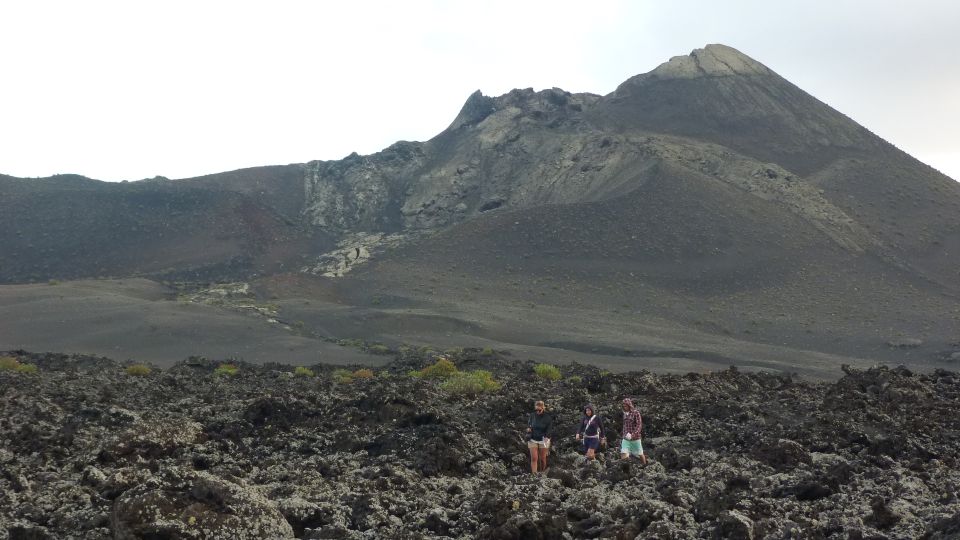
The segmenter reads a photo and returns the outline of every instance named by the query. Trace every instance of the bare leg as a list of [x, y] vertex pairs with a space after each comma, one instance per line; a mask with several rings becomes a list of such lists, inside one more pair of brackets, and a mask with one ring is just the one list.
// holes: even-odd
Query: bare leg
[[541, 473], [546, 472], [547, 468], [547, 457], [549, 453], [549, 448], [539, 448], [539, 469]]
[[591, 460], [595, 459], [595, 450], [592, 448], [588, 448], [586, 452], [586, 457]]
[[538, 454], [538, 447], [533, 447], [529, 449], [531, 458], [530, 465], [531, 463], [531, 472], [535, 474], [538, 470], [538, 461], [539, 463]]

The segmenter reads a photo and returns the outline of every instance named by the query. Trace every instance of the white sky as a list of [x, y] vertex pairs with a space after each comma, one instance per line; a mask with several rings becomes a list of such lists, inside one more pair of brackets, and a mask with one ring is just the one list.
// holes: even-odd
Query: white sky
[[71, 172], [103, 180], [139, 179], [158, 175], [181, 178], [248, 167], [341, 158], [351, 152], [373, 153], [398, 140], [426, 140], [447, 127], [474, 89], [493, 96], [524, 86], [606, 94], [627, 78], [708, 43], [723, 43], [737, 48], [916, 157], [960, 181], [960, 46], [955, 38], [960, 27], [960, 3], [950, 0], [662, 1], [406, 1], [362, 2], [197, 0], [186, 2], [0, 0], [0, 173], [28, 177]]

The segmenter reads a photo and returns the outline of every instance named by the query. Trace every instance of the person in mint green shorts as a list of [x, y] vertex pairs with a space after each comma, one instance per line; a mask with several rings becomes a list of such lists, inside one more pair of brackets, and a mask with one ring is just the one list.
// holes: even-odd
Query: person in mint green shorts
[[624, 412], [621, 447], [620, 451], [622, 459], [628, 459], [632, 456], [638, 457], [645, 466], [648, 463], [644, 453], [641, 440], [642, 424], [642, 417], [630, 398], [625, 398], [622, 403], [622, 407]]

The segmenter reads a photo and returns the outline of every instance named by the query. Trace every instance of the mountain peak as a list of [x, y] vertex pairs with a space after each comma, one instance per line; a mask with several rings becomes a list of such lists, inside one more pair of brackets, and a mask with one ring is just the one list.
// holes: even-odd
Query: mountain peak
[[758, 75], [769, 75], [773, 73], [769, 68], [737, 50], [731, 47], [720, 44], [710, 44], [701, 49], [696, 49], [686, 56], [675, 56], [645, 75], [645, 77], [672, 78], [693, 78], [709, 76]]

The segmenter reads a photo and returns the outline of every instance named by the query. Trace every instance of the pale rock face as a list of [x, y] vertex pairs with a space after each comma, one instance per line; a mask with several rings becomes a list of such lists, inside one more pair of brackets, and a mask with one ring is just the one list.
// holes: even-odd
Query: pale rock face
[[692, 78], [706, 76], [763, 75], [769, 75], [773, 73], [769, 68], [734, 49], [725, 45], [713, 44], [701, 49], [697, 49], [686, 56], [677, 56], [672, 58], [652, 71], [647, 75], [662, 78]]
[[389, 200], [389, 193], [387, 182], [380, 171], [365, 163], [358, 166], [350, 167], [339, 175], [325, 174], [318, 164], [309, 164], [305, 180], [307, 199], [310, 203], [305, 212], [312, 224], [327, 227], [346, 229], [362, 224], [371, 217], [382, 214]]
[[373, 255], [385, 250], [397, 247], [405, 240], [406, 236], [398, 234], [388, 235], [381, 233], [369, 233], [361, 232], [346, 235], [338, 244], [337, 249], [320, 255], [312, 265], [302, 268], [302, 272], [329, 277], [341, 277], [356, 267], [369, 261]]

